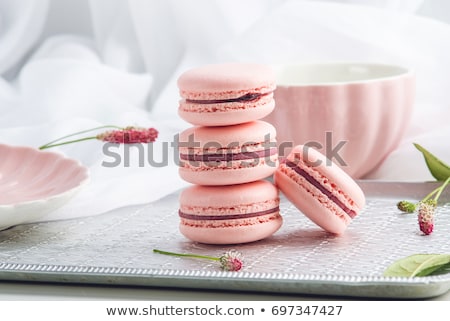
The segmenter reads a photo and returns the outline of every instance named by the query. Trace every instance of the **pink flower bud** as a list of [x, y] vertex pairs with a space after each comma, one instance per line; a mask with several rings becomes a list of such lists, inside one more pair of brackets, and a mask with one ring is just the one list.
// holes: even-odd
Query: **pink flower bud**
[[226, 271], [239, 271], [243, 267], [242, 254], [234, 250], [230, 250], [220, 257], [221, 268]]
[[421, 202], [419, 206], [418, 215], [418, 221], [420, 229], [425, 235], [429, 235], [433, 232], [434, 224], [434, 214], [435, 206], [425, 202]]
[[119, 130], [107, 131], [96, 136], [97, 139], [106, 142], [125, 144], [148, 143], [154, 142], [158, 136], [158, 131], [153, 128], [143, 128], [129, 127]]

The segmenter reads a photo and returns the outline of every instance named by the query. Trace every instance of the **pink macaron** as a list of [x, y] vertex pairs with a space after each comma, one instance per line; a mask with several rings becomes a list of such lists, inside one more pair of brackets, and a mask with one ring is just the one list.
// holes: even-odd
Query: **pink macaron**
[[267, 238], [276, 232], [282, 226], [282, 217], [279, 212], [279, 196], [278, 189], [271, 183], [265, 179], [245, 184], [222, 186], [208, 186], [194, 185], [183, 190], [180, 196], [180, 207], [179, 211], [180, 221], [179, 230], [184, 236], [193, 241], [209, 244], [235, 244], [251, 242]]
[[180, 133], [179, 140], [180, 163], [179, 172], [180, 177], [190, 183], [202, 185], [228, 185], [245, 183], [266, 178], [272, 175], [278, 166], [278, 156], [276, 144], [276, 131], [272, 125], [263, 121], [255, 121], [237, 125], [213, 127], [198, 126], [192, 127]]
[[357, 216], [365, 204], [365, 197], [363, 192], [355, 181], [339, 167], [315, 149], [302, 145], [293, 148], [291, 152], [279, 167], [274, 175], [275, 183], [283, 194], [304, 214], [312, 221], [325, 230], [335, 234], [342, 234], [355, 216]]
[[232, 125], [260, 119], [266, 116], [274, 109], [275, 103], [273, 97], [273, 92], [276, 86], [274, 71], [268, 66], [256, 64], [233, 63], [207, 65], [186, 71], [178, 78], [178, 85], [181, 97], [178, 110], [180, 117], [191, 124], [203, 126], [219, 126]]

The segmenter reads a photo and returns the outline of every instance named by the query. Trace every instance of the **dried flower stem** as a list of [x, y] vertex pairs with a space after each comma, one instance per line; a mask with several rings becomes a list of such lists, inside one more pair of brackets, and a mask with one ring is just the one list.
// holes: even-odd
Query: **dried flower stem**
[[[106, 125], [78, 132], [64, 136], [39, 147], [40, 150], [78, 142], [95, 139], [106, 142], [121, 144], [126, 144], [147, 143], [154, 142], [158, 136], [158, 131], [153, 128], [139, 128], [131, 126], [123, 128], [116, 126]], [[104, 128], [114, 128], [115, 130], [107, 131], [94, 136], [85, 137], [61, 142], [61, 140], [96, 130], [102, 129]]]
[[450, 182], [450, 166], [446, 164], [421, 146], [415, 143], [414, 145], [423, 155], [429, 170], [433, 177], [440, 181], [444, 181], [441, 185], [432, 191], [420, 201], [417, 204], [406, 200], [403, 200], [397, 203], [397, 208], [403, 212], [410, 213], [417, 212], [420, 230], [426, 235], [432, 234], [434, 227], [434, 217], [437, 207], [439, 198], [444, 190]]
[[[437, 202], [440, 196], [444, 190], [446, 186], [450, 183], [450, 178], [449, 176], [439, 188], [437, 188], [437, 193], [434, 198], [434, 202], [435, 201]], [[426, 198], [425, 201], [427, 198], [426, 196]], [[430, 195], [429, 197], [431, 197]]]
[[222, 270], [229, 271], [239, 271], [243, 267], [242, 254], [234, 250], [228, 251], [219, 257], [208, 256], [188, 253], [177, 253], [159, 250], [154, 248], [152, 252], [171, 256], [195, 258], [204, 259], [215, 261], [218, 261]]
[[206, 259], [216, 261], [220, 261], [220, 257], [207, 256], [195, 254], [187, 253], [179, 253], [164, 251], [156, 249], [153, 249], [153, 252], [156, 253], [172, 256], [183, 257], [198, 258], [202, 259]]
[[[419, 205], [422, 203], [428, 203], [431, 205], [436, 206], [439, 198], [446, 187], [450, 182], [450, 177], [448, 177], [444, 182], [444, 183], [439, 186], [432, 191], [420, 201], [418, 203], [414, 203], [404, 200], [397, 203], [397, 207], [402, 211], [408, 213], [414, 213]], [[434, 196], [433, 200], [431, 198]]]
[[105, 125], [81, 131], [64, 136], [59, 138], [39, 147], [40, 151], [41, 150], [49, 148], [68, 144], [87, 140], [96, 139], [96, 136], [87, 137], [79, 139], [57, 143], [58, 142], [64, 139], [75, 136], [85, 133], [95, 131], [100, 129], [111, 128], [121, 129], [123, 128], [117, 126], [111, 125]]

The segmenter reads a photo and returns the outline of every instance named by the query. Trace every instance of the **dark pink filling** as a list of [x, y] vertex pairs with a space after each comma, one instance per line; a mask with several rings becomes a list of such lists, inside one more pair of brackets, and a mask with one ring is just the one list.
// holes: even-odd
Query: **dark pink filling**
[[346, 213], [353, 219], [357, 214], [356, 212], [349, 208], [344, 204], [335, 196], [332, 193], [322, 186], [323, 185], [305, 171], [299, 167], [294, 163], [288, 160], [287, 159], [285, 165], [291, 168], [298, 174], [306, 179], [307, 181], [318, 189]]
[[179, 211], [179, 216], [182, 218], [193, 220], [225, 220], [240, 219], [249, 218], [266, 215], [269, 214], [279, 212], [279, 208], [277, 205], [277, 207], [270, 209], [251, 213], [241, 214], [214, 215], [200, 215], [185, 213], [180, 210]]
[[269, 149], [257, 151], [237, 153], [227, 153], [205, 154], [180, 154], [180, 159], [187, 161], [214, 162], [213, 161], [219, 162], [222, 161], [235, 161], [253, 159], [271, 156], [277, 154], [277, 149], [278, 148], [274, 147]]
[[240, 97], [227, 99], [217, 100], [202, 100], [186, 99], [187, 104], [188, 103], [203, 104], [217, 104], [222, 103], [243, 102], [247, 102], [256, 100], [263, 96], [270, 94], [268, 93], [249, 93], [245, 95]]

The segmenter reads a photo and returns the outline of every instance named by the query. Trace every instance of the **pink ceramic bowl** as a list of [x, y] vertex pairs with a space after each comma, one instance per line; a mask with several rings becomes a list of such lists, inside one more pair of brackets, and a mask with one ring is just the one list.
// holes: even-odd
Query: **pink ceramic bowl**
[[414, 101], [415, 81], [414, 73], [410, 70], [399, 66], [375, 64], [351, 63], [326, 63], [320, 64], [287, 65], [274, 67], [277, 73], [277, 88], [274, 95], [276, 105], [275, 109], [265, 120], [272, 123], [277, 128], [277, 140], [279, 144], [279, 153], [281, 157], [286, 156], [292, 147], [298, 144], [309, 144], [323, 153], [354, 178], [361, 178], [380, 165], [390, 152], [394, 150], [400, 141], [409, 123]]

